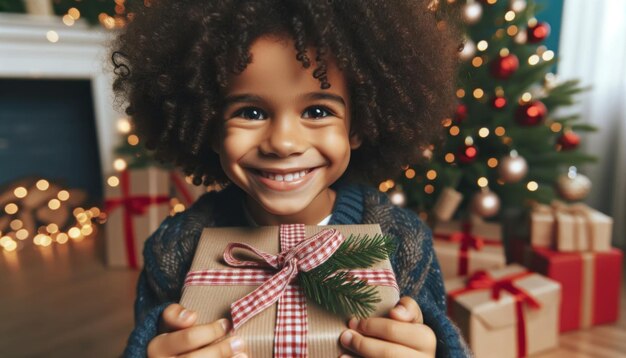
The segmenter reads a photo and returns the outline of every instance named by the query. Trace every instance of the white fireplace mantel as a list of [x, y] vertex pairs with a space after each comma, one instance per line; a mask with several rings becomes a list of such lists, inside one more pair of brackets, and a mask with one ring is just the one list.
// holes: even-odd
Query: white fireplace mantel
[[[116, 129], [117, 118], [125, 116], [114, 107], [114, 96], [111, 86], [112, 80], [110, 60], [107, 54], [107, 44], [115, 34], [102, 29], [90, 27], [84, 20], [80, 20], [70, 27], [63, 24], [60, 17], [53, 17], [0, 13], [0, 78], [45, 79], [86, 79], [91, 81], [97, 134], [102, 173], [105, 175], [113, 172], [113, 149], [119, 141]], [[47, 39], [48, 31], [55, 31], [58, 36], [58, 41], [54, 43]]]

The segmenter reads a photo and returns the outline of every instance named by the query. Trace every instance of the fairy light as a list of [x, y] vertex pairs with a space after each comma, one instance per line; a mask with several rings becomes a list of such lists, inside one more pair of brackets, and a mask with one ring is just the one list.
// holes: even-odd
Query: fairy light
[[49, 233], [53, 234], [59, 231], [58, 225], [54, 223], [50, 223], [52, 224], [47, 225], [46, 229]]
[[405, 175], [407, 179], [413, 179], [415, 177], [416, 173], [414, 169], [408, 169], [405, 171]]
[[432, 180], [433, 180], [437, 178], [437, 172], [435, 170], [431, 169], [432, 170], [428, 170], [426, 174], [427, 179]]
[[24, 240], [28, 238], [29, 234], [28, 230], [24, 229], [19, 229], [21, 230], [17, 230], [15, 234], [16, 238], [20, 240]]
[[24, 198], [28, 193], [27, 189], [23, 187], [16, 187], [13, 192], [16, 197], [19, 198]]
[[67, 14], [62, 17], [62, 22], [67, 26], [73, 26], [75, 22], [75, 19], [69, 15]]
[[534, 18], [530, 18], [527, 23], [528, 27], [533, 27], [537, 25], [538, 21], [537, 19], [533, 17]]
[[92, 234], [93, 233], [93, 229], [91, 225], [86, 225], [81, 228], [80, 231], [83, 236], [88, 236]]
[[453, 163], [455, 159], [455, 157], [453, 153], [447, 153], [444, 158], [445, 161], [449, 163]]
[[78, 207], [73, 210], [73, 214], [75, 217], [79, 215], [79, 214], [84, 212], [84, 209], [80, 207]]
[[487, 187], [488, 185], [488, 179], [485, 177], [480, 177], [477, 181], [477, 185], [482, 188]]
[[540, 59], [540, 57], [538, 55], [534, 54], [528, 58], [528, 61], [529, 65], [533, 66], [539, 63]]
[[117, 128], [120, 133], [125, 134], [129, 133], [131, 130], [131, 126], [130, 122], [128, 118], [119, 118], [117, 122]]
[[128, 136], [127, 141], [131, 146], [135, 146], [138, 145], [139, 141], [139, 137], [136, 135], [133, 134]]
[[518, 32], [518, 27], [514, 25], [512, 25], [508, 27], [506, 31], [509, 36], [515, 36]]
[[14, 203], [10, 203], [6, 205], [4, 209], [7, 214], [11, 215], [15, 214], [18, 210], [18, 206]]
[[497, 31], [496, 29], [495, 36], [493, 36], [497, 39], [501, 39], [504, 35], [504, 29], [498, 29]]
[[471, 62], [473, 66], [477, 68], [481, 66], [483, 63], [483, 59], [479, 56], [477, 56], [473, 58]]
[[81, 231], [76, 227], [72, 227], [68, 232], [69, 237], [73, 239], [76, 239], [80, 237]]
[[46, 180], [44, 179], [42, 179], [36, 182], [36, 184], [37, 189], [41, 190], [39, 191], [44, 191], [48, 189], [49, 187], [49, 182]]
[[503, 97], [496, 97], [493, 103], [494, 107], [498, 108], [499, 109], [504, 108], [506, 105], [506, 99]]
[[450, 126], [449, 132], [451, 136], [455, 136], [459, 134], [460, 132], [460, 128], [457, 126], [452, 126], [451, 128]]
[[482, 40], [477, 43], [477, 49], [480, 51], [485, 51], [488, 47], [488, 42], [486, 40]]
[[498, 161], [497, 159], [492, 157], [493, 158], [489, 158], [487, 162], [488, 167], [493, 168], [497, 167], [498, 163]]
[[119, 179], [115, 176], [110, 176], [107, 180], [107, 184], [112, 187], [117, 187], [119, 184]]
[[127, 168], [127, 164], [125, 160], [120, 158], [118, 158], [113, 162], [113, 166], [115, 170], [120, 171], [122, 171], [126, 169]]
[[57, 32], [53, 30], [51, 30], [46, 33], [46, 37], [49, 42], [54, 43], [58, 42], [59, 40], [59, 36]]
[[457, 88], [456, 94], [457, 98], [464, 98], [465, 94], [465, 90], [461, 88], [459, 88], [458, 90]]
[[542, 55], [542, 59], [545, 61], [549, 61], [553, 59], [555, 54], [554, 53], [554, 52], [550, 50], [546, 50]]
[[506, 21], [510, 22], [514, 20], [516, 15], [514, 11], [510, 10], [506, 12], [504, 17]]
[[474, 143], [474, 141], [472, 137], [471, 136], [467, 136], [464, 141], [465, 145], [468, 146], [472, 146]]
[[474, 88], [473, 94], [474, 98], [479, 99], [483, 98], [484, 92], [481, 88], [476, 88], [475, 90]]
[[488, 136], [490, 132], [488, 128], [484, 127], [478, 131], [479, 136], [482, 138], [484, 138]]
[[56, 210], [60, 208], [61, 204], [59, 200], [57, 199], [51, 199], [48, 203], [48, 207], [52, 210]]
[[394, 187], [395, 186], [395, 182], [391, 179], [388, 179], [386, 182], [386, 184], [390, 189]]
[[524, 102], [530, 102], [532, 99], [532, 94], [530, 92], [526, 92], [522, 94], [521, 99]]
[[428, 194], [432, 194], [434, 191], [434, 186], [430, 184], [426, 184], [424, 188], [424, 192]]
[[67, 15], [68, 15], [74, 19], [74, 20], [78, 20], [80, 17], [80, 12], [77, 8], [73, 7], [68, 10]]
[[452, 120], [449, 118], [447, 118], [442, 121], [442, 126], [448, 128], [446, 127], [450, 127], [452, 124]]
[[561, 131], [563, 127], [561, 123], [557, 122], [553, 122], [550, 126], [550, 130], [555, 133], [557, 133]]
[[10, 224], [11, 229], [15, 231], [20, 229], [23, 227], [23, 223], [22, 221], [18, 219], [15, 219], [11, 221]]
[[385, 182], [383, 182], [379, 184], [379, 191], [383, 192], [383, 193], [387, 191], [388, 191], [389, 188], [387, 187]]
[[65, 244], [68, 240], [69, 238], [67, 234], [63, 233], [60, 233], [56, 236], [55, 240], [56, 238], [57, 243], [61, 244]]
[[510, 53], [508, 48], [502, 48], [501, 50], [500, 48], [499, 55], [502, 57], [510, 55], [508, 54]]
[[67, 201], [69, 199], [70, 195], [68, 191], [67, 190], [63, 190], [59, 192], [57, 196], [59, 200], [63, 201]]
[[526, 186], [529, 191], [533, 192], [537, 190], [539, 186], [537, 182], [533, 181], [529, 181]]
[[2, 245], [5, 250], [9, 252], [15, 251], [17, 247], [17, 243], [11, 239], [7, 237], [10, 240], [5, 241], [3, 245]]

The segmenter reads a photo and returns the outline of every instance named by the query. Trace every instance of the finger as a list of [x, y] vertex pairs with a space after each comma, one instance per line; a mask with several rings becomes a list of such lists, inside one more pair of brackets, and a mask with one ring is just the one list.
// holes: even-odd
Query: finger
[[176, 331], [184, 328], [191, 327], [197, 318], [197, 314], [193, 310], [186, 309], [182, 306], [178, 304], [171, 304], [163, 311], [159, 325], [159, 331], [160, 333]]
[[377, 338], [382, 340], [399, 344], [425, 353], [434, 354], [436, 349], [436, 336], [430, 327], [425, 325], [406, 322], [400, 322], [385, 318], [370, 318], [358, 320], [354, 318], [349, 321], [349, 327], [368, 337]]
[[418, 323], [423, 324], [423, 316], [421, 310], [415, 300], [408, 296], [403, 296], [399, 301], [397, 305], [390, 311], [389, 315], [392, 319], [401, 321], [406, 322]]
[[343, 346], [353, 352], [365, 358], [376, 357], [376, 358], [397, 357], [427, 357], [427, 355], [404, 346], [394, 343], [388, 342], [375, 338], [364, 336], [353, 330], [345, 330], [340, 338], [340, 341]]
[[148, 345], [148, 356], [169, 356], [176, 355], [198, 349], [207, 345], [225, 336], [230, 331], [230, 322], [226, 319], [220, 319], [220, 320], [207, 324], [195, 326], [181, 330], [162, 334], [154, 338]]
[[247, 358], [248, 356], [243, 352], [244, 348], [243, 340], [235, 335], [227, 339], [215, 344], [210, 345], [201, 349], [179, 356], [181, 358], [197, 358], [201, 357], [222, 358]]

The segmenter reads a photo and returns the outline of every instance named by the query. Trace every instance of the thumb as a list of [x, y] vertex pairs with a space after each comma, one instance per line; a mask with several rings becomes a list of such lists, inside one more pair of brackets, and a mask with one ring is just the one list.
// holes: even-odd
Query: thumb
[[197, 318], [197, 313], [191, 310], [186, 309], [182, 306], [178, 304], [171, 304], [163, 311], [160, 322], [159, 327], [159, 332], [163, 333], [166, 332], [171, 332], [190, 327], [194, 324]]

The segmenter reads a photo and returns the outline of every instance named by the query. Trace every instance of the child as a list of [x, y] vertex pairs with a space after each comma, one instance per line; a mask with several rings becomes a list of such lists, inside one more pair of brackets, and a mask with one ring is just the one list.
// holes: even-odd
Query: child
[[282, 223], [327, 224], [354, 224], [379, 223], [384, 233], [398, 239], [398, 249], [391, 258], [403, 298], [387, 317], [351, 321], [339, 341], [355, 355], [367, 357], [467, 356], [470, 352], [445, 314], [445, 296], [438, 263], [433, 253], [430, 231], [411, 211], [392, 206], [386, 196], [370, 186], [398, 174], [399, 168], [419, 155], [451, 107], [456, 44], [449, 34], [437, 29], [434, 18], [423, 1], [302, 0], [214, 1], [148, 1], [135, 11], [134, 19], [116, 41], [112, 58], [116, 68], [115, 90], [128, 101], [127, 113], [133, 117], [138, 134], [161, 161], [173, 162], [194, 176], [195, 184], [228, 183], [225, 190], [204, 194], [187, 211], [167, 218], [144, 245], [145, 266], [139, 278], [135, 308], [135, 325], [124, 356], [174, 356], [188, 354], [211, 357], [245, 357], [245, 342], [235, 335], [222, 340], [230, 324], [226, 318], [206, 325], [193, 326], [197, 315], [177, 304], [202, 228], [215, 226], [277, 225]]

